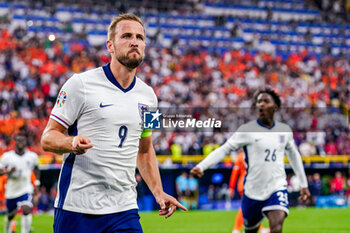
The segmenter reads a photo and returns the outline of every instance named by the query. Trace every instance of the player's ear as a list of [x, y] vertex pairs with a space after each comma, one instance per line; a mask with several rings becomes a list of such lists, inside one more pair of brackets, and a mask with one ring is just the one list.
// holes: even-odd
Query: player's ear
[[114, 53], [114, 51], [113, 44], [111, 40], [107, 40], [106, 43], [108, 52], [113, 53]]

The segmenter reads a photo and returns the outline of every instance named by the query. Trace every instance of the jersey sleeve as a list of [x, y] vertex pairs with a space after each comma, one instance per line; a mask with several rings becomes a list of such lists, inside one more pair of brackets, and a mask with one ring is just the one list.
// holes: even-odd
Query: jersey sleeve
[[[149, 107], [149, 111], [156, 111], [158, 107], [158, 100], [152, 88], [153, 99], [152, 103]], [[141, 133], [141, 137], [148, 137], [152, 135], [152, 130], [150, 129], [143, 129], [143, 132]]]
[[39, 165], [39, 158], [37, 154], [36, 153], [32, 153], [33, 157], [33, 167], [35, 167]]
[[250, 143], [249, 132], [246, 128], [246, 126], [244, 125], [240, 127], [239, 127], [235, 133], [228, 139], [226, 143], [230, 144], [231, 150], [237, 150], [242, 147]]
[[75, 121], [80, 115], [84, 106], [85, 100], [84, 87], [83, 83], [78, 75], [74, 75], [69, 79], [68, 79], [61, 89], [57, 98], [56, 103], [51, 113], [50, 118], [56, 121], [62, 125], [67, 128], [72, 125]]
[[298, 150], [293, 137], [293, 133], [291, 131], [288, 135], [288, 140], [285, 148], [286, 152], [286, 154], [289, 160], [294, 172], [300, 181], [300, 184], [302, 188], [304, 188], [308, 187], [307, 179], [305, 173], [302, 161], [301, 156]]
[[0, 170], [1, 170], [7, 167], [8, 166], [8, 162], [6, 161], [8, 161], [8, 157], [6, 153], [5, 153], [1, 156], [0, 161]]

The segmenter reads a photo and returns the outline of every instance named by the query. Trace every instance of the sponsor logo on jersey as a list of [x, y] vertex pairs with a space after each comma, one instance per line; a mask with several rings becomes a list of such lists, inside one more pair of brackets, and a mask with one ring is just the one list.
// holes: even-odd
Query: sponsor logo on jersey
[[104, 104], [101, 102], [99, 106], [101, 108], [103, 108], [108, 107], [114, 105], [112, 104]]
[[58, 96], [56, 104], [58, 105], [56, 106], [62, 107], [66, 101], [67, 97], [67, 95], [65, 91], [61, 91]]

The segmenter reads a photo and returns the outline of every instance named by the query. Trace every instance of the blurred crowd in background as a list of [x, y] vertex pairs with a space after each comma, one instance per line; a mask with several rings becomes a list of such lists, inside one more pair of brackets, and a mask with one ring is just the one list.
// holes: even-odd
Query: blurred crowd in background
[[[253, 103], [253, 94], [260, 87], [269, 85], [281, 95], [283, 102], [283, 108], [277, 118], [290, 124], [295, 132], [296, 141], [303, 155], [319, 154], [323, 155], [350, 154], [350, 137], [347, 119], [350, 103], [350, 71], [349, 54], [342, 51], [334, 55], [331, 50], [322, 50], [320, 54], [300, 46], [293, 52], [282, 54], [278, 52], [278, 47], [268, 42], [269, 36], [256, 33], [258, 44], [252, 47], [246, 46], [221, 50], [212, 50], [201, 45], [182, 44], [173, 37], [170, 46], [164, 46], [161, 41], [165, 39], [156, 33], [148, 38], [149, 44], [144, 61], [137, 72], [137, 76], [152, 86], [159, 100], [159, 108], [206, 108], [210, 107], [236, 109], [233, 115], [240, 116], [239, 120], [234, 122], [229, 118], [224, 118], [225, 125], [222, 132], [183, 133], [169, 132], [154, 132], [154, 146], [158, 154], [170, 154], [172, 144], [180, 145], [182, 154], [202, 154], [204, 146], [208, 144], [222, 144], [239, 125], [252, 117], [252, 113], [243, 110], [251, 107]], [[85, 33], [68, 26], [70, 22], [60, 22], [63, 27], [61, 37], [53, 38], [51, 32], [44, 30], [47, 25], [42, 24], [43, 31], [32, 31], [29, 24], [37, 21], [27, 21], [27, 27], [13, 25], [15, 21], [16, 7], [11, 5], [9, 12], [0, 19], [0, 145], [3, 151], [12, 146], [10, 136], [19, 129], [28, 131], [32, 149], [43, 155], [39, 142], [40, 135], [53, 107], [60, 87], [72, 74], [106, 64], [110, 59], [104, 45], [92, 46]], [[349, 34], [345, 16], [325, 1], [298, 1], [288, 5], [291, 10], [298, 8], [301, 2], [311, 9], [318, 9], [322, 18], [312, 21], [326, 22], [325, 31], [333, 21], [344, 28], [343, 35], [346, 44]], [[30, 16], [44, 12], [58, 18], [59, 8], [52, 8], [53, 2], [34, 2], [24, 12]], [[123, 10], [135, 9], [136, 13], [145, 15], [158, 9], [148, 9], [146, 1], [138, 3], [146, 5], [137, 11], [131, 3], [121, 2], [116, 9]], [[86, 4], [81, 9], [85, 18], [103, 12], [103, 8], [112, 3], [107, 1], [101, 8], [93, 11]], [[194, 5], [214, 4], [222, 1], [212, 1], [204, 3], [200, 1], [190, 1]], [[342, 12], [347, 10], [346, 2], [336, 1]], [[260, 1], [249, 1], [246, 5], [259, 7]], [[325, 12], [339, 16], [332, 20], [325, 16]], [[187, 15], [189, 10], [178, 9], [177, 13]], [[172, 15], [158, 13], [160, 20]], [[144, 17], [147, 30], [147, 20], [151, 17]], [[214, 16], [214, 27], [218, 20]], [[279, 6], [277, 1], [271, 7]], [[346, 52], [347, 44], [342, 47]], [[328, 43], [326, 35], [324, 45]], [[330, 40], [329, 45], [336, 43]], [[238, 5], [245, 1], [237, 1]], [[162, 34], [166, 29], [160, 29]]]

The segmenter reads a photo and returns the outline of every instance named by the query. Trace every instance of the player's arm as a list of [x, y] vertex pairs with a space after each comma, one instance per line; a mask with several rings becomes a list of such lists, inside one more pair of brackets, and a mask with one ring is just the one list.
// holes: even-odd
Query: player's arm
[[0, 177], [1, 175], [5, 175], [10, 176], [14, 171], [15, 173], [16, 168], [15, 170], [15, 167], [13, 167], [9, 170], [8, 170], [5, 168], [0, 170]]
[[158, 215], [165, 215], [165, 219], [169, 217], [175, 212], [177, 206], [178, 207], [184, 210], [188, 210], [183, 206], [173, 197], [165, 193], [163, 190], [159, 171], [156, 157], [152, 142], [152, 136], [148, 136], [146, 137], [141, 137], [139, 145], [139, 149], [137, 158], [137, 162], [138, 168], [142, 177], [145, 181], [161, 208]]
[[305, 201], [310, 198], [310, 193], [308, 189], [308, 185], [306, 176], [301, 157], [293, 138], [292, 134], [292, 132], [288, 142], [287, 143], [286, 150], [286, 154], [292, 167], [294, 172], [300, 181], [300, 183], [301, 187], [299, 200]]
[[225, 143], [220, 147], [216, 149], [212, 152], [202, 161], [194, 167], [191, 171], [192, 174], [197, 177], [201, 177], [204, 175], [204, 171], [210, 167], [218, 163], [224, 159], [227, 154], [228, 154], [234, 149], [231, 144], [228, 141]]
[[44, 150], [60, 154], [72, 152], [76, 154], [82, 154], [86, 152], [90, 148], [93, 146], [88, 138], [84, 136], [69, 136], [65, 134], [66, 128], [62, 125], [54, 120], [50, 118], [41, 138], [41, 144]]
[[234, 195], [234, 191], [237, 183], [238, 173], [239, 175], [239, 168], [236, 164], [236, 162], [233, 169], [232, 168], [232, 172], [231, 174], [229, 184], [230, 196], [232, 199]]
[[15, 167], [11, 167], [13, 168], [9, 170], [7, 169], [8, 167], [8, 154], [5, 154], [1, 156], [0, 161], [0, 175], [5, 175], [9, 176], [16, 170]]

